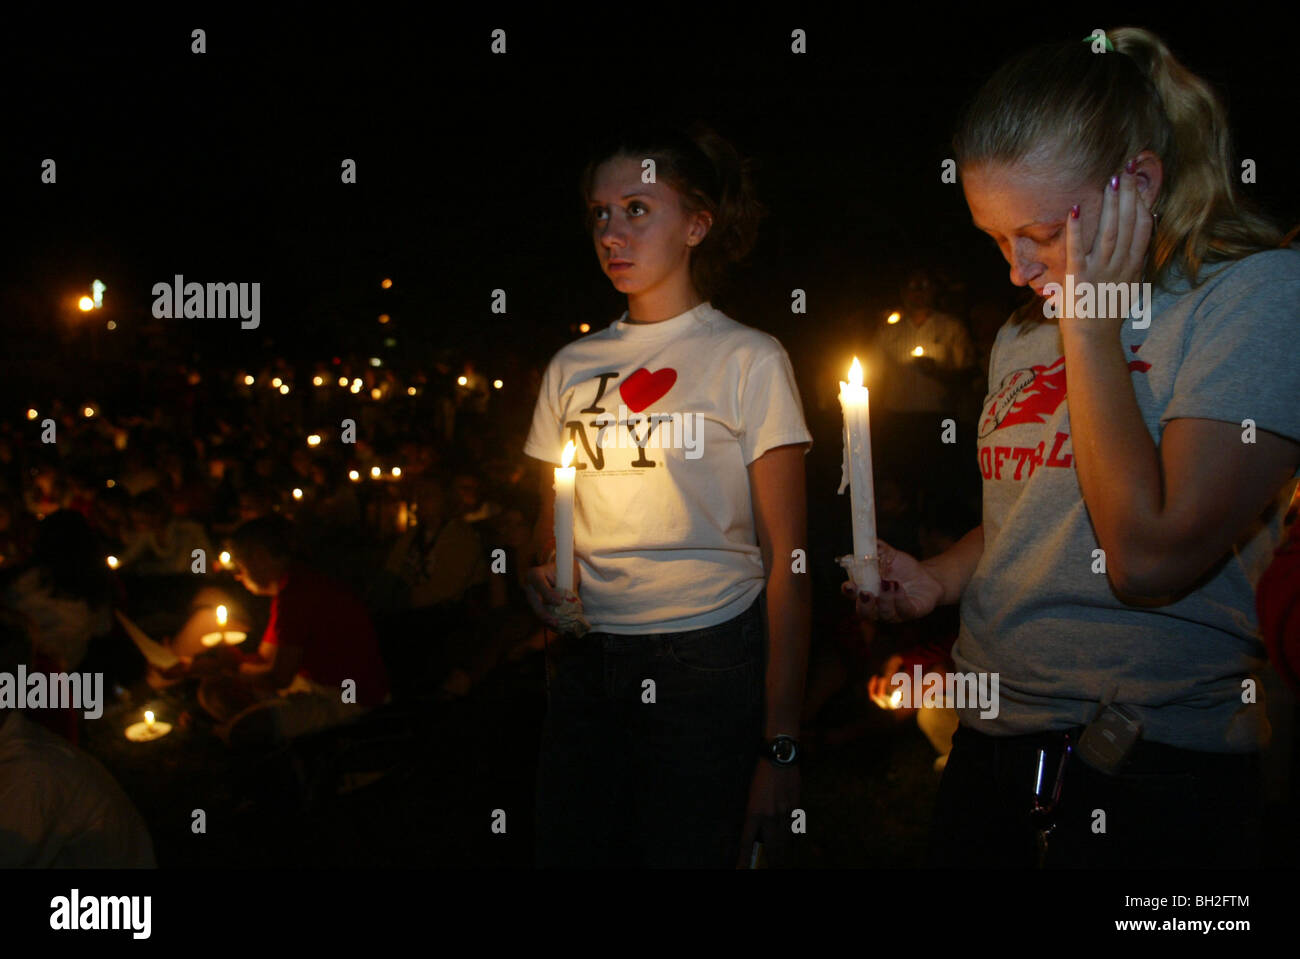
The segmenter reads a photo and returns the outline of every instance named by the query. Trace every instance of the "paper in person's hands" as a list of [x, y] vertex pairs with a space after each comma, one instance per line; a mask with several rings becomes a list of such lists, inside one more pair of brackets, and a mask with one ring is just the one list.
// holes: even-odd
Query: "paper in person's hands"
[[171, 650], [148, 637], [143, 631], [119, 610], [115, 610], [116, 615], [130, 638], [145, 657], [151, 666], [163, 671], [171, 669], [181, 662]]

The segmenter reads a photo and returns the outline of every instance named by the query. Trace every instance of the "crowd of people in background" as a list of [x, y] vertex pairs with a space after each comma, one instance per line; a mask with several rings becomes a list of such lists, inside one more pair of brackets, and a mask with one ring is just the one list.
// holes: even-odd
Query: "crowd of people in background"
[[[342, 719], [331, 710], [267, 723], [268, 686], [254, 682], [257, 672], [276, 673], [274, 643], [293, 644], [291, 622], [257, 597], [276, 593], [252, 586], [254, 561], [227, 553], [239, 533], [270, 517], [284, 522], [285, 548], [271, 559], [310, 569], [313, 596], [335, 593], [355, 601], [342, 616], [352, 634], [372, 628], [387, 679], [367, 707], [406, 696], [453, 702], [470, 694], [498, 667], [542, 648], [546, 639], [524, 596], [525, 558], [541, 505], [522, 450], [528, 411], [540, 385], [541, 367], [515, 362], [517, 382], [506, 392], [470, 363], [438, 363], [408, 378], [350, 357], [304, 372], [278, 361], [258, 370], [210, 369], [197, 361], [111, 398], [48, 396], [0, 420], [0, 590], [10, 637], [8, 658], [48, 672], [104, 668], [113, 683], [139, 680], [143, 665], [111, 614], [120, 609], [154, 637], [179, 638], [219, 596], [233, 598], [252, 633], [233, 669], [182, 670], [155, 680], [159, 686], [197, 675], [202, 683], [199, 701], [226, 733], [242, 714], [255, 716], [232, 741], [258, 742]], [[953, 449], [954, 468], [937, 469], [934, 443], [923, 456], [915, 446], [947, 409], [969, 424], [985, 392], [991, 341], [1005, 315], [945, 297], [934, 272], [910, 271], [901, 282], [899, 318], [866, 329], [881, 378], [873, 391], [879, 535], [922, 558], [939, 554], [979, 518], [979, 479], [968, 443]], [[823, 705], [848, 687], [862, 701], [889, 708], [883, 678], [918, 663], [943, 672], [958, 626], [951, 606], [916, 624], [856, 622], [835, 600], [817, 604], [804, 720], [814, 746], [861, 735], [863, 723], [824, 729], [817, 720]], [[70, 749], [60, 762], [111, 794], [111, 782], [77, 746], [80, 714], [48, 712], [26, 722], [0, 727], [0, 763], [31, 761], [33, 737], [54, 735]], [[845, 498], [821, 495], [810, 485], [810, 536], [847, 532]], [[1, 852], [4, 865], [82, 861], [32, 844]], [[942, 768], [955, 724], [936, 712], [921, 718]], [[817, 435], [838, 436], [839, 409], [813, 401], [810, 424]], [[98, 813], [106, 821], [136, 823], [125, 798], [113, 792]], [[326, 671], [346, 675], [357, 643], [343, 637]], [[136, 840], [130, 849], [100, 862], [148, 865], [152, 854]], [[301, 693], [321, 684], [292, 656], [302, 675], [278, 677]], [[912, 340], [923, 341], [924, 360], [918, 362]]]

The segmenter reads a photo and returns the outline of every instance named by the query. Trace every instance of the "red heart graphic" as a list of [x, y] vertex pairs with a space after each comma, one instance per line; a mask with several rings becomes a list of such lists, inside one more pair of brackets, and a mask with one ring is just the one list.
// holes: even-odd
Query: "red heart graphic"
[[673, 368], [665, 368], [653, 373], [643, 368], [639, 368], [619, 385], [620, 395], [627, 406], [632, 412], [639, 412], [664, 396], [673, 386], [678, 376]]

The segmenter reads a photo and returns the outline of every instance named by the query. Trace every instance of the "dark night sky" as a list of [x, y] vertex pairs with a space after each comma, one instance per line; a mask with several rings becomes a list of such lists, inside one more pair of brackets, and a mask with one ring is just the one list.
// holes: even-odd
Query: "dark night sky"
[[[148, 311], [151, 285], [179, 273], [197, 281], [261, 281], [262, 330], [243, 334], [235, 324], [168, 326], [166, 338], [208, 356], [260, 358], [278, 351], [314, 357], [353, 341], [368, 348], [383, 338], [373, 317], [387, 309], [400, 343], [437, 338], [487, 356], [504, 344], [533, 344], [540, 364], [569, 336], [570, 322], [607, 323], [623, 306], [600, 274], [576, 216], [576, 179], [589, 141], [615, 118], [646, 111], [711, 121], [762, 163], [760, 188], [771, 213], [751, 264], [720, 304], [740, 320], [780, 335], [797, 362], [856, 312], [889, 305], [899, 265], [911, 256], [946, 266], [975, 293], [1015, 301], [1005, 265], [991, 242], [972, 228], [958, 186], [941, 184], [938, 170], [961, 104], [998, 63], [1031, 43], [1131, 21], [1153, 29], [1229, 99], [1238, 155], [1257, 159], [1260, 182], [1251, 190], [1286, 226], [1300, 219], [1291, 35], [1265, 22], [1194, 24], [1167, 14], [1140, 18], [1019, 16], [958, 20], [927, 8], [898, 23], [795, 13], [749, 21], [698, 22], [649, 14], [619, 22], [582, 14], [315, 19], [307, 14], [235, 22], [175, 13], [134, 23], [119, 13], [51, 16], [8, 35], [3, 50], [10, 104], [3, 167], [10, 244], [0, 289], [7, 326], [41, 328], [66, 297], [100, 275], [122, 316]], [[808, 290], [811, 318], [789, 316], [789, 290]], [[809, 55], [789, 54], [789, 31], [796, 25], [809, 31]], [[39, 184], [39, 164], [47, 155], [58, 161], [58, 186]], [[339, 184], [342, 157], [358, 160], [359, 185]], [[208, 28], [208, 54], [189, 53], [189, 30]], [[490, 290], [507, 289], [510, 315], [489, 312]], [[508, 30], [508, 55], [489, 54], [490, 30]], [[40, 338], [19, 337], [11, 362]], [[798, 335], [810, 319], [824, 339]], [[385, 274], [397, 281], [390, 294], [377, 287]]]

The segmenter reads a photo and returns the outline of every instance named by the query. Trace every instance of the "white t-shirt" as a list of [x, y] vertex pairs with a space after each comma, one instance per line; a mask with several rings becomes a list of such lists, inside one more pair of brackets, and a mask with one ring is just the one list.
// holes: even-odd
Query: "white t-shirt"
[[152, 868], [156, 865], [151, 838], [142, 817], [111, 775], [93, 757], [15, 711], [4, 710], [7, 721], [0, 725], [0, 868], [82, 868], [97, 869]]
[[592, 630], [621, 634], [679, 632], [724, 623], [745, 611], [766, 584], [755, 528], [747, 466], [773, 447], [812, 442], [789, 358], [776, 337], [736, 322], [706, 302], [676, 317], [653, 324], [627, 324], [627, 316], [562, 348], [546, 367], [524, 453], [547, 462], [559, 464], [565, 442], [574, 440], [576, 473], [574, 552], [581, 572], [580, 597]]

